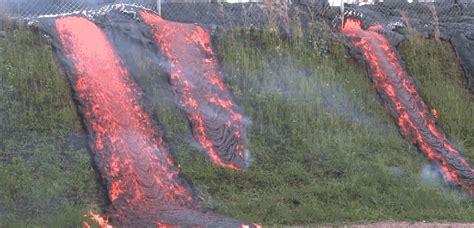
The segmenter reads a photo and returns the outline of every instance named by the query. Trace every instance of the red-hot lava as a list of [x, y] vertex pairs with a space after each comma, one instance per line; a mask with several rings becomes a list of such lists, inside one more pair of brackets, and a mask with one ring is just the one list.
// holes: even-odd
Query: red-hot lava
[[76, 78], [72, 80], [74, 89], [84, 113], [84, 118], [90, 131], [94, 136], [92, 148], [97, 152], [96, 157], [98, 162], [98, 166], [108, 185], [109, 197], [114, 207], [121, 216], [128, 212], [126, 208], [134, 208], [139, 211], [152, 209], [163, 204], [183, 205], [192, 202], [192, 195], [184, 184], [178, 178], [179, 171], [175, 166], [161, 137], [152, 122], [148, 113], [144, 112], [140, 103], [141, 92], [131, 79], [128, 72], [115, 52], [104, 33], [92, 22], [82, 17], [71, 16], [58, 18], [56, 22], [56, 28], [67, 58], [74, 63], [74, 67]]
[[238, 170], [248, 166], [248, 153], [245, 149], [245, 140], [246, 135], [243, 116], [238, 110], [231, 94], [223, 82], [221, 73], [218, 69], [217, 60], [210, 45], [210, 35], [202, 27], [190, 24], [177, 23], [164, 20], [157, 14], [142, 10], [140, 14], [146, 24], [150, 26], [155, 40], [159, 45], [162, 51], [170, 61], [169, 72], [174, 93], [179, 96], [178, 106], [185, 111], [192, 125], [195, 138], [206, 151], [213, 163], [220, 166]]
[[[57, 52], [63, 62], [79, 103], [79, 110], [83, 115], [85, 124], [91, 136], [90, 147], [95, 153], [95, 158], [99, 171], [106, 182], [111, 206], [107, 218], [91, 213], [86, 215], [104, 228], [113, 224], [122, 227], [142, 227], [159, 226], [174, 227], [175, 225], [192, 226], [238, 227], [242, 224], [234, 219], [230, 219], [201, 210], [199, 204], [195, 201], [191, 190], [184, 180], [179, 177], [179, 170], [175, 165], [161, 134], [142, 104], [142, 92], [133, 81], [128, 69], [123, 66], [123, 62], [106, 35], [96, 24], [82, 16], [67, 16], [54, 19], [55, 33], [52, 33], [54, 42], [58, 43]], [[83, 226], [88, 227], [86, 221]]]
[[[87, 217], [94, 221], [98, 226], [98, 227], [103, 228], [112, 228], [112, 227], [109, 223], [109, 219], [107, 218], [105, 218], [98, 214], [91, 212], [88, 213], [84, 216]], [[87, 222], [83, 222], [83, 228], [89, 228], [92, 226]]]
[[371, 27], [366, 30], [362, 29], [362, 22], [357, 19], [349, 18], [341, 29], [342, 32], [353, 40], [353, 45], [359, 48], [370, 65], [373, 75], [372, 79], [378, 91], [384, 99], [391, 113], [396, 120], [402, 134], [413, 144], [417, 145], [426, 155], [430, 160], [437, 161], [440, 166], [440, 172], [446, 182], [462, 186], [472, 195], [474, 195], [474, 171], [467, 161], [449, 141], [444, 133], [440, 131], [436, 124], [436, 115], [427, 106], [419, 95], [413, 81], [400, 64], [397, 55], [389, 41], [381, 34], [376, 31], [382, 28], [380, 25]]

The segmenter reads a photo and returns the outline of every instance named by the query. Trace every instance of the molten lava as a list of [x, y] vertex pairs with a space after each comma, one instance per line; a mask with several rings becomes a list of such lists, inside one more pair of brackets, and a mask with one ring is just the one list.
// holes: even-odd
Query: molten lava
[[[199, 204], [195, 201], [191, 190], [186, 182], [179, 175], [179, 170], [175, 165], [161, 134], [142, 104], [142, 92], [132, 79], [131, 74], [103, 30], [91, 21], [81, 16], [67, 16], [54, 19], [54, 32], [50, 30], [57, 53], [65, 68], [79, 104], [79, 111], [83, 114], [85, 124], [90, 134], [90, 147], [95, 153], [95, 159], [98, 168], [106, 184], [111, 205], [105, 218], [93, 213], [86, 215], [104, 228], [114, 225], [121, 227], [194, 226], [240, 227], [241, 223], [237, 220], [224, 217], [201, 210]], [[227, 141], [228, 135], [224, 139], [219, 145], [232, 145], [236, 151], [241, 148]], [[216, 97], [217, 101], [230, 108], [233, 104], [225, 103], [230, 100], [220, 100]], [[232, 124], [241, 123], [236, 120], [230, 122], [229, 128], [234, 129]], [[235, 119], [242, 118], [239, 114], [235, 113]], [[84, 227], [89, 227], [89, 223], [83, 222]], [[45, 19], [46, 26], [51, 22]]]
[[405, 137], [413, 144], [417, 145], [426, 155], [430, 160], [437, 161], [440, 166], [440, 172], [446, 182], [462, 186], [472, 195], [474, 195], [474, 171], [467, 161], [449, 141], [444, 133], [440, 131], [436, 124], [436, 120], [437, 112], [430, 110], [419, 95], [413, 81], [400, 64], [397, 55], [389, 41], [381, 34], [376, 31], [384, 28], [379, 25], [370, 27], [366, 30], [362, 29], [362, 24], [361, 20], [349, 18], [341, 29], [342, 32], [353, 40], [353, 45], [361, 50], [364, 56], [369, 63], [373, 73], [372, 79], [379, 93], [383, 98], [392, 115], [396, 120], [402, 134]]
[[212, 162], [220, 166], [238, 170], [248, 166], [248, 153], [245, 149], [246, 134], [243, 116], [238, 110], [232, 95], [223, 82], [221, 73], [218, 69], [217, 60], [210, 45], [210, 35], [202, 27], [190, 24], [177, 23], [164, 20], [157, 14], [142, 10], [140, 14], [146, 24], [150, 26], [155, 40], [159, 45], [162, 51], [170, 61], [169, 70], [173, 91], [179, 98], [178, 105], [187, 115], [192, 125], [195, 138], [206, 151]]
[[153, 124], [148, 113], [144, 112], [140, 103], [141, 91], [131, 79], [128, 72], [115, 52], [104, 33], [92, 22], [82, 17], [71, 16], [58, 18], [55, 23], [61, 44], [64, 48], [66, 57], [74, 63], [75, 78], [71, 78], [76, 95], [83, 111], [86, 124], [93, 138], [91, 147], [97, 152], [96, 157], [99, 169], [107, 182], [110, 199], [114, 207], [121, 216], [125, 216], [128, 208], [132, 208], [136, 211], [147, 211], [163, 207], [163, 203], [175, 205], [184, 205], [192, 202], [192, 195], [185, 184], [178, 177], [179, 170], [175, 167], [160, 134]]
[[[112, 227], [109, 223], [108, 218], [105, 218], [98, 214], [92, 213], [94, 212], [90, 212], [86, 214], [85, 217], [87, 217], [94, 221], [98, 226], [98, 227], [103, 228], [112, 228]], [[85, 222], [83, 224], [83, 228], [89, 228], [91, 227], [89, 223]]]

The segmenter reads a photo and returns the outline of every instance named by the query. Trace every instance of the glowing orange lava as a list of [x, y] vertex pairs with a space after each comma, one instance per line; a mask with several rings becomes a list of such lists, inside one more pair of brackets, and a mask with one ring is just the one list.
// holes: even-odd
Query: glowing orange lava
[[[98, 214], [91, 212], [90, 212], [85, 215], [85, 216], [91, 219], [101, 228], [113, 228], [113, 226], [109, 224], [108, 218], [105, 218]], [[91, 226], [86, 222], [84, 222], [84, 228], [90, 228]]]
[[85, 18], [77, 16], [57, 17], [55, 24], [59, 39], [67, 58], [74, 63], [74, 73], [69, 76], [84, 116], [85, 123], [92, 137], [91, 146], [96, 153], [96, 162], [101, 173], [107, 183], [109, 197], [115, 210], [122, 217], [131, 211], [139, 213], [145, 211], [159, 211], [155, 208], [173, 205], [186, 205], [192, 201], [192, 195], [178, 177], [179, 171], [175, 166], [158, 130], [154, 125], [148, 113], [144, 111], [140, 102], [142, 92], [131, 79], [127, 70], [118, 56], [102, 30], [92, 22]]
[[190, 24], [177, 23], [164, 20], [158, 15], [152, 12], [142, 11], [140, 14], [146, 24], [150, 25], [155, 40], [159, 45], [163, 53], [168, 57], [171, 65], [169, 71], [173, 90], [179, 97], [178, 106], [184, 110], [192, 124], [195, 138], [206, 151], [212, 162], [220, 166], [238, 170], [247, 166], [245, 146], [245, 129], [242, 114], [238, 112], [232, 96], [223, 82], [222, 75], [218, 70], [217, 61], [210, 45], [210, 35], [202, 27]]
[[431, 111], [435, 120], [437, 120], [439, 118], [439, 114], [437, 110], [434, 108], [432, 108]]
[[431, 160], [438, 161], [440, 165], [440, 171], [445, 181], [459, 185], [463, 187], [472, 195], [474, 195], [474, 171], [470, 166], [466, 159], [458, 152], [436, 125], [437, 111], [432, 112], [423, 101], [419, 95], [415, 86], [412, 80], [403, 68], [398, 60], [397, 55], [389, 41], [381, 34], [376, 31], [384, 28], [379, 25], [370, 27], [366, 30], [362, 30], [362, 22], [357, 19], [349, 18], [341, 29], [342, 32], [353, 39], [353, 45], [359, 48], [369, 63], [373, 73], [373, 80], [377, 89], [385, 100], [389, 109], [396, 120], [402, 134], [413, 144], [417, 145], [426, 155]]

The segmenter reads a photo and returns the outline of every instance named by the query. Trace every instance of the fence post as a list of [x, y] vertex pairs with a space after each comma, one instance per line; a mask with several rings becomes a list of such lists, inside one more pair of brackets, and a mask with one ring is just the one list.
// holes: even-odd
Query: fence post
[[344, 0], [340, 0], [340, 5], [341, 3], [340, 7], [341, 17], [341, 26], [344, 26], [344, 16], [345, 18], [344, 11], [345, 11], [344, 6]]
[[160, 16], [161, 16], [161, 0], [157, 0], [157, 11]]
[[21, 8], [19, 0], [16, 5], [17, 7], [17, 15], [18, 13], [17, 17], [21, 17], [22, 16], [21, 13]]

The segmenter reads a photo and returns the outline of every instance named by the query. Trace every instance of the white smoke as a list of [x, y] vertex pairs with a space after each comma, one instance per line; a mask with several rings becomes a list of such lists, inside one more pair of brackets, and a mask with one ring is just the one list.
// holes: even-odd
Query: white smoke
[[437, 187], [443, 187], [443, 178], [439, 171], [439, 165], [437, 165], [433, 163], [425, 163], [423, 166], [422, 171], [421, 169], [420, 177], [423, 183], [429, 184], [429, 185]]

